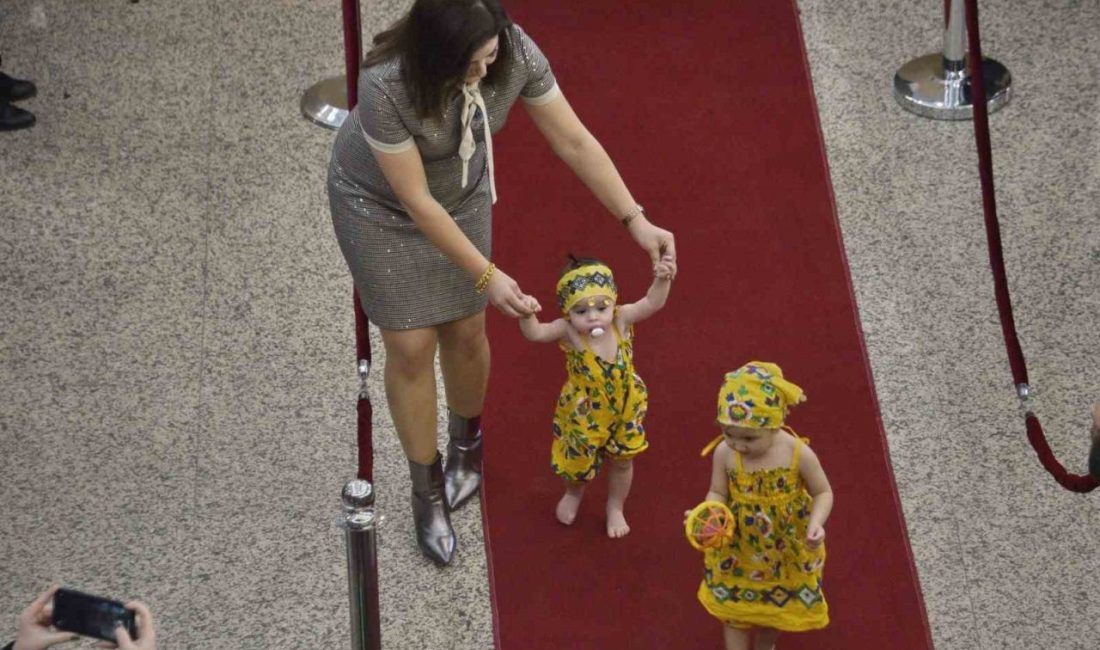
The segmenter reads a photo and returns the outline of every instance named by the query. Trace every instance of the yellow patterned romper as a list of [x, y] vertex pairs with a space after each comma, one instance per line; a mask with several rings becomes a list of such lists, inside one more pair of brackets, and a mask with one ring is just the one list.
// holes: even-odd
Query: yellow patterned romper
[[634, 457], [648, 447], [643, 424], [647, 406], [647, 388], [635, 371], [632, 358], [633, 325], [628, 329], [625, 337], [619, 335], [618, 329], [613, 323], [611, 330], [617, 338], [616, 360], [612, 363], [601, 359], [588, 346], [587, 338], [582, 336], [584, 350], [576, 350], [563, 341], [559, 344], [566, 356], [567, 378], [556, 405], [553, 424], [552, 467], [556, 474], [569, 481], [588, 481], [594, 478], [605, 457], [623, 460]]
[[826, 554], [824, 543], [813, 551], [804, 546], [812, 499], [806, 490], [798, 469], [799, 452], [805, 441], [800, 439], [796, 442], [790, 466], [750, 472], [744, 471], [741, 455], [735, 452], [736, 468], [728, 473], [728, 505], [737, 524], [733, 537], [726, 547], [706, 550], [704, 579], [700, 585], [697, 597], [709, 613], [733, 627], [766, 627], [786, 631], [803, 631], [822, 628], [829, 624], [828, 608], [821, 589], [822, 573]]

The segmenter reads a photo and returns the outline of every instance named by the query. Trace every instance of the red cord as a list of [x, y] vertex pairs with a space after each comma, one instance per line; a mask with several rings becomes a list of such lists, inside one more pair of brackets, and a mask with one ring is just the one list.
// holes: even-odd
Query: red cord
[[[357, 457], [358, 463], [357, 478], [373, 482], [372, 403], [368, 397], [361, 395], [357, 404]], [[362, 307], [359, 295], [357, 290], [353, 290], [353, 305], [355, 313], [355, 331], [357, 360], [365, 360], [369, 368], [372, 364], [371, 351], [369, 342], [368, 321]]]
[[343, 0], [342, 5], [345, 53], [345, 63], [348, 105], [349, 110], [357, 104], [358, 78], [361, 61], [361, 33], [360, 8], [358, 0]]
[[[977, 146], [983, 205], [992, 274], [994, 279], [996, 297], [1007, 353], [1016, 386], [1028, 383], [1026, 363], [1017, 335], [1008, 287], [995, 200], [987, 102], [983, 76], [977, 0], [966, 0], [966, 12], [975, 138]], [[1069, 474], [1063, 465], [1055, 459], [1037, 416], [1029, 412], [1026, 419], [1028, 439], [1036, 452], [1042, 465], [1064, 488], [1077, 492], [1089, 492], [1100, 486], [1100, 480], [1093, 476]]]
[[[358, 0], [343, 0], [342, 5], [345, 54], [345, 73], [347, 90], [348, 110], [353, 110], [357, 103], [358, 79], [361, 62], [361, 33], [360, 8]], [[373, 482], [372, 405], [368, 397], [361, 396], [357, 405], [357, 478]], [[362, 307], [360, 298], [357, 290], [353, 290], [353, 305], [355, 317], [356, 361], [366, 360], [369, 366], [372, 360], [369, 342], [368, 321]]]

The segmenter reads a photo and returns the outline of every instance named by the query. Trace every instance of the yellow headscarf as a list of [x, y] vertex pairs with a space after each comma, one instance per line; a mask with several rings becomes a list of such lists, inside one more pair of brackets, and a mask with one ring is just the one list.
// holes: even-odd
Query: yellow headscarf
[[610, 268], [603, 264], [597, 263], [585, 265], [569, 271], [562, 276], [557, 284], [557, 296], [559, 305], [564, 313], [568, 313], [576, 303], [584, 299], [597, 296], [608, 296], [613, 300], [618, 300], [617, 288]]
[[[790, 406], [805, 401], [806, 397], [800, 387], [783, 378], [782, 371], [778, 365], [768, 362], [752, 361], [725, 376], [717, 399], [717, 420], [720, 425], [754, 428], [782, 428]], [[723, 439], [719, 436], [707, 446], [701, 454], [706, 455]]]

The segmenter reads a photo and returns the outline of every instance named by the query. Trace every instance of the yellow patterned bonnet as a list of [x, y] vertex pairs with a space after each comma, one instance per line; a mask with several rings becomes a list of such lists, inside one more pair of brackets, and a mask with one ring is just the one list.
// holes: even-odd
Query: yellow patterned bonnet
[[718, 395], [717, 410], [717, 422], [722, 425], [752, 428], [778, 428], [783, 426], [789, 407], [806, 399], [800, 387], [784, 379], [780, 367], [773, 363], [752, 361], [736, 370], [726, 374]]
[[613, 300], [617, 300], [617, 289], [611, 269], [602, 263], [590, 263], [571, 270], [562, 275], [558, 282], [556, 291], [559, 306], [564, 313], [568, 313], [576, 303], [584, 299], [599, 296], [608, 296]]

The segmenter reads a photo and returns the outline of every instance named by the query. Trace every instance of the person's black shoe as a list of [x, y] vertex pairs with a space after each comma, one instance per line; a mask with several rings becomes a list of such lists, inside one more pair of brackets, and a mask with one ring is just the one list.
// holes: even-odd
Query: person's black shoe
[[6, 99], [9, 101], [20, 101], [34, 96], [37, 90], [34, 82], [14, 78], [0, 71], [0, 99]]
[[12, 105], [6, 101], [0, 100], [0, 131], [7, 131], [28, 128], [34, 125], [36, 120], [34, 115], [30, 112]]

